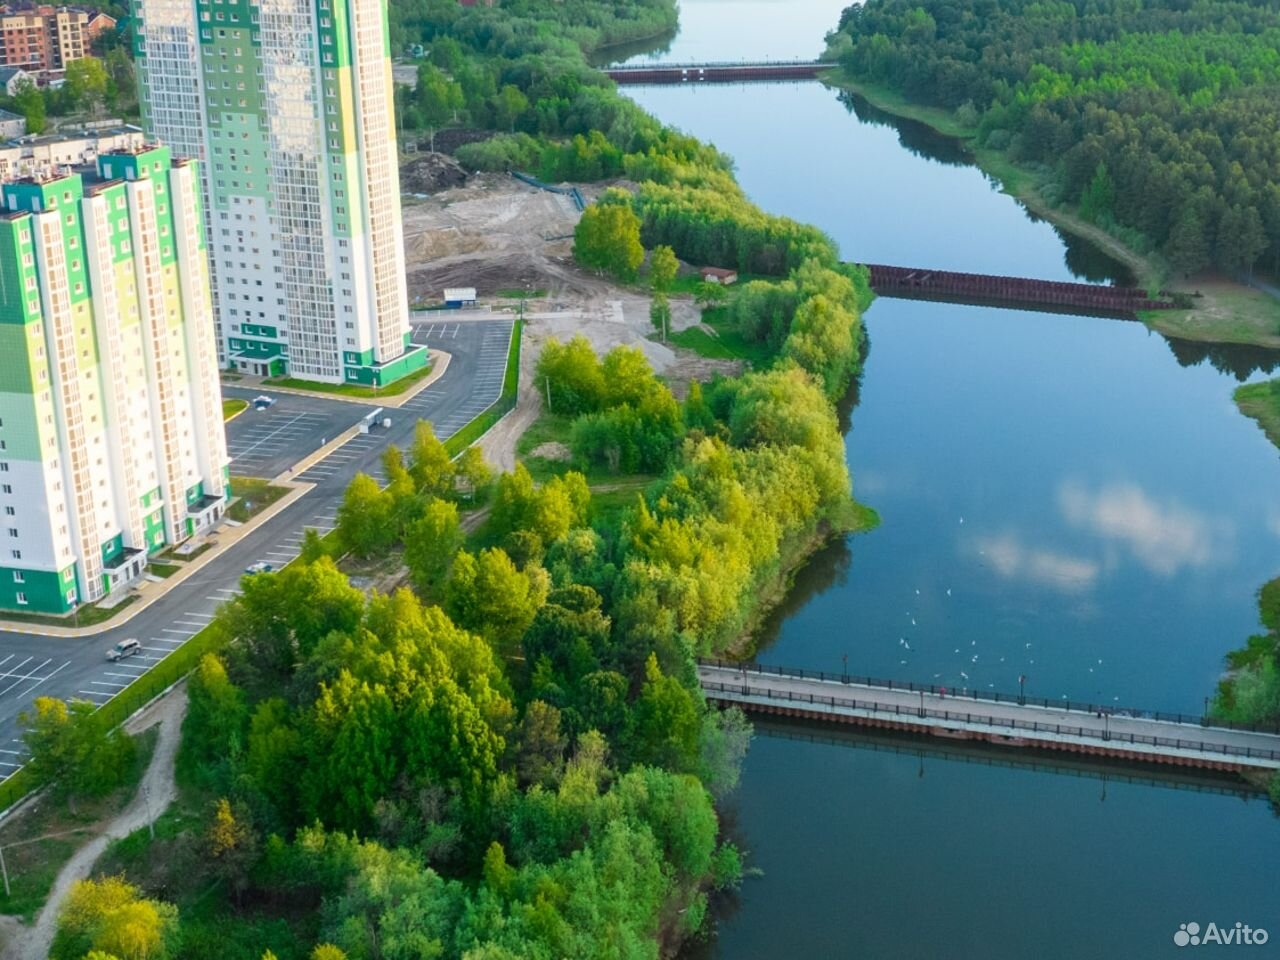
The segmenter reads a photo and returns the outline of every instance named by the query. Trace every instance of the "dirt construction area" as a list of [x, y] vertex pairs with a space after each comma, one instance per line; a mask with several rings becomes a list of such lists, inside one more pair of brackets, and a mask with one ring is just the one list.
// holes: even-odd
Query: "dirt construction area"
[[[708, 380], [716, 373], [739, 374], [740, 362], [710, 359], [653, 340], [648, 296], [577, 267], [572, 258], [572, 234], [580, 215], [568, 196], [539, 190], [505, 175], [481, 174], [471, 177], [465, 185], [422, 199], [406, 199], [403, 209], [409, 300], [416, 303], [440, 302], [445, 287], [476, 287], [481, 306], [451, 315], [460, 320], [491, 315], [491, 310], [517, 310], [512, 295], [524, 290], [535, 296], [526, 303], [519, 407], [484, 442], [485, 452], [498, 466], [513, 466], [515, 439], [537, 414], [531, 376], [539, 353], [548, 336], [564, 340], [581, 333], [602, 353], [622, 343], [639, 346], [655, 369], [682, 396], [690, 379]], [[700, 310], [690, 297], [672, 297], [672, 332], [700, 324]], [[421, 313], [416, 320], [440, 319], [437, 313]], [[589, 200], [599, 187], [582, 189]]]

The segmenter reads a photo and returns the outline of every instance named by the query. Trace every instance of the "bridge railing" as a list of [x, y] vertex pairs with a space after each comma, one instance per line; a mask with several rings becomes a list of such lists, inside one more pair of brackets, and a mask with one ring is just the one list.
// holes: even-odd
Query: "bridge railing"
[[720, 668], [774, 676], [835, 682], [900, 691], [923, 692], [957, 699], [1035, 706], [1076, 713], [1099, 714], [1216, 729], [1262, 733], [1280, 733], [1280, 726], [1260, 724], [1239, 724], [1226, 721], [1211, 722], [1207, 716], [1197, 716], [1174, 712], [1142, 710], [1063, 699], [1059, 700], [993, 691], [987, 692], [972, 689], [962, 693], [953, 687], [904, 681], [755, 663], [744, 663], [712, 658], [700, 658], [699, 663]]
[[601, 68], [605, 73], [624, 72], [639, 72], [657, 70], [737, 69], [744, 68], [782, 68], [805, 67], [825, 68], [839, 66], [833, 62], [798, 59], [794, 60], [750, 61], [719, 61], [699, 63], [636, 63], [611, 66]]
[[782, 701], [795, 704], [861, 711], [917, 721], [935, 719], [1003, 730], [1047, 733], [1109, 743], [1137, 745], [1183, 750], [1221, 756], [1280, 761], [1280, 751], [1171, 737], [1162, 737], [1093, 729], [1064, 724], [1030, 721], [930, 707], [883, 703], [878, 701], [800, 693], [789, 690], [710, 682], [702, 684], [705, 691], [732, 694], [747, 700], [753, 698]]

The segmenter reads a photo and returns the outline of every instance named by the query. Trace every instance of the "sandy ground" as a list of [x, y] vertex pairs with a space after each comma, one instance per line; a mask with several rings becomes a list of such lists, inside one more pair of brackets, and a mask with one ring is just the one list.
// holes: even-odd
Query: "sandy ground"
[[[649, 320], [650, 297], [579, 268], [572, 259], [572, 233], [580, 215], [567, 197], [535, 189], [507, 176], [480, 174], [464, 185], [423, 200], [407, 200], [403, 212], [410, 299], [438, 300], [445, 286], [476, 287], [481, 301], [510, 306], [514, 302], [496, 297], [499, 291], [519, 290], [544, 291], [546, 295], [528, 303], [521, 358], [520, 397], [516, 408], [480, 441], [487, 460], [505, 471], [515, 467], [515, 442], [541, 412], [541, 402], [533, 383], [533, 372], [543, 345], [551, 336], [564, 340], [581, 333], [602, 353], [618, 345], [635, 345], [680, 396], [691, 379], [709, 380], [715, 373], [736, 374], [742, 370], [738, 362], [707, 359], [650, 339], [654, 332]], [[672, 331], [700, 324], [700, 310], [690, 297], [672, 299]], [[587, 196], [599, 190], [598, 186], [582, 189]]]
[[75, 881], [87, 877], [98, 859], [112, 840], [125, 837], [159, 817], [175, 798], [174, 765], [187, 699], [184, 683], [126, 723], [125, 730], [134, 735], [156, 724], [161, 725], [155, 749], [138, 791], [125, 810], [104, 825], [101, 832], [73, 855], [59, 874], [44, 907], [31, 927], [8, 923], [7, 938], [0, 960], [33, 960], [47, 956], [56, 927], [57, 915], [63, 900]]

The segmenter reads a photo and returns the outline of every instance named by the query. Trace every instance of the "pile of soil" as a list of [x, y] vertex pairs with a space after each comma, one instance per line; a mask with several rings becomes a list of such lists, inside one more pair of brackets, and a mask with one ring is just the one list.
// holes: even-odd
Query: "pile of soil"
[[400, 168], [400, 188], [404, 194], [432, 194], [464, 185], [467, 181], [468, 175], [452, 157], [441, 153], [426, 153], [413, 158]]

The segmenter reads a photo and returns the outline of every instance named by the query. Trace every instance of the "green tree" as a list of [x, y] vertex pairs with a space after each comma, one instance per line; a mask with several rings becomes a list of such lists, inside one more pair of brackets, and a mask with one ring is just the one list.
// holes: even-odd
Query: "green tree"
[[74, 811], [75, 799], [80, 796], [99, 796], [119, 785], [127, 774], [134, 757], [134, 743], [122, 731], [109, 729], [92, 703], [75, 699], [69, 704], [56, 698], [36, 697], [32, 710], [19, 713], [18, 720], [30, 756], [26, 766], [40, 783], [51, 783], [57, 796], [67, 799]]
[[638, 269], [644, 258], [644, 249], [640, 241], [640, 221], [628, 203], [617, 200], [606, 202], [610, 198], [607, 193], [605, 200], [590, 206], [584, 211], [575, 229], [574, 256], [582, 264], [611, 274], [619, 280], [630, 282], [636, 279]]
[[188, 683], [188, 710], [183, 722], [183, 737], [179, 757], [180, 766], [207, 786], [216, 789], [231, 784], [233, 766], [239, 761], [244, 744], [244, 729], [248, 718], [243, 691], [230, 681], [224, 661], [216, 654], [208, 653], [201, 658]]
[[435, 435], [433, 427], [428, 421], [420, 420], [415, 427], [414, 437], [409, 452], [409, 471], [420, 494], [436, 497], [447, 497], [453, 493], [454, 466], [447, 450]]
[[64, 89], [69, 100], [75, 106], [95, 113], [104, 101], [108, 92], [109, 77], [106, 67], [102, 61], [93, 57], [81, 57], [66, 64]]
[[1095, 223], [1111, 216], [1115, 201], [1115, 188], [1104, 161], [1099, 164], [1093, 177], [1089, 184], [1081, 195], [1079, 206], [1081, 215], [1084, 219]]
[[49, 955], [52, 960], [80, 960], [90, 951], [95, 950], [126, 960], [164, 960], [171, 956], [178, 929], [178, 913], [173, 905], [140, 897], [138, 889], [120, 877], [107, 877], [100, 880], [78, 880], [72, 887], [59, 911], [57, 928]]
[[650, 653], [645, 668], [645, 681], [632, 711], [629, 744], [637, 761], [677, 770], [692, 770], [696, 764], [700, 724], [699, 711], [694, 696], [673, 677], [664, 675], [658, 664], [656, 656]]
[[671, 319], [671, 310], [667, 296], [663, 293], [655, 293], [651, 300], [649, 315], [651, 323], [661, 335], [664, 343], [667, 339]]
[[224, 796], [216, 801], [212, 818], [205, 835], [206, 852], [214, 872], [232, 893], [237, 904], [242, 903], [243, 892], [249, 887], [249, 874], [258, 857], [258, 841], [247, 812], [243, 807], [233, 812], [231, 804]]
[[493, 472], [485, 460], [482, 450], [476, 444], [466, 448], [456, 462], [455, 468], [456, 474], [473, 499], [491, 483], [493, 478]]
[[30, 79], [24, 78], [18, 82], [13, 99], [13, 108], [25, 117], [27, 122], [27, 134], [37, 134], [43, 132], [46, 127], [46, 100], [38, 88]]
[[410, 525], [405, 536], [404, 561], [409, 570], [414, 586], [424, 598], [437, 597], [447, 578], [455, 556], [464, 543], [465, 537], [461, 529], [456, 506], [452, 503], [434, 498], [428, 504], [421, 517]]
[[1259, 213], [1255, 208], [1236, 205], [1226, 210], [1221, 218], [1216, 246], [1218, 262], [1224, 269], [1233, 274], [1245, 273], [1251, 276], [1255, 264], [1267, 247], [1267, 239]]
[[520, 89], [510, 84], [506, 84], [498, 92], [494, 102], [495, 118], [500, 126], [507, 127], [509, 132], [514, 132], [514, 126], [516, 122], [529, 108], [529, 100]]
[[492, 548], [481, 551], [477, 557], [465, 551], [458, 553], [446, 591], [447, 608], [450, 615], [461, 626], [481, 633], [501, 651], [511, 652], [531, 623], [546, 594], [545, 572], [536, 568], [521, 572], [502, 549]]
[[666, 245], [660, 245], [654, 248], [650, 256], [649, 276], [652, 288], [656, 291], [665, 293], [669, 291], [675, 280], [679, 269], [679, 263], [671, 247]]
[[695, 294], [695, 301], [705, 309], [717, 306], [727, 298], [727, 292], [721, 284], [708, 281], [704, 281], [698, 284]]
[[516, 768], [521, 782], [528, 785], [539, 784], [545, 787], [554, 787], [559, 781], [563, 766], [567, 740], [561, 731], [561, 711], [539, 699], [528, 703], [521, 725]]
[[389, 495], [381, 489], [373, 478], [362, 472], [356, 475], [348, 486], [337, 512], [337, 526], [338, 536], [345, 549], [359, 557], [379, 556], [385, 554], [395, 542], [396, 536], [394, 505]]

